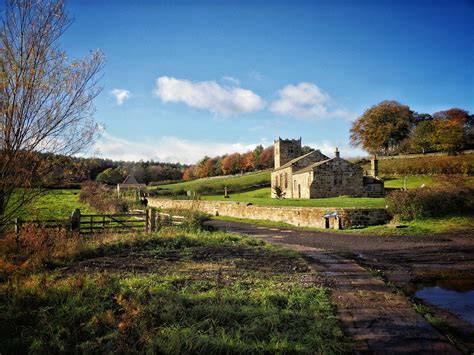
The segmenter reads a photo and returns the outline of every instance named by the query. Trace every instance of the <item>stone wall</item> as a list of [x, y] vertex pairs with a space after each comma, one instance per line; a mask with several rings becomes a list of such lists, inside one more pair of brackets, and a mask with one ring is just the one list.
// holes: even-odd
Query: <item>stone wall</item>
[[273, 206], [257, 206], [236, 202], [209, 201], [199, 200], [174, 200], [153, 198], [149, 198], [149, 206], [159, 208], [168, 209], [172, 208], [183, 209], [192, 209], [197, 210], [214, 215], [226, 216], [240, 218], [257, 219], [288, 223], [296, 226], [324, 228], [325, 225], [323, 215], [329, 212], [337, 212], [340, 217], [343, 228], [348, 228], [352, 226], [364, 226], [382, 224], [386, 223], [390, 219], [386, 209], [338, 208], [293, 207]]
[[363, 172], [362, 168], [356, 165], [339, 158], [335, 158], [321, 165], [317, 166], [313, 169], [314, 173], [314, 179], [310, 187], [311, 191], [311, 198], [322, 198], [327, 197], [342, 196], [346, 195], [351, 196], [365, 196], [366, 194], [363, 185]]

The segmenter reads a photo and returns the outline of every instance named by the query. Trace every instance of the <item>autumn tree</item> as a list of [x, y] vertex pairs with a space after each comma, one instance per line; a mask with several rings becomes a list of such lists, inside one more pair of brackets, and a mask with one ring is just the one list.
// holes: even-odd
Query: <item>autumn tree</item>
[[65, 12], [64, 0], [7, 0], [0, 30], [0, 223], [0, 229], [43, 189], [44, 183], [35, 153], [40, 152], [47, 152], [69, 156], [80, 151], [92, 142], [98, 132], [98, 128], [92, 117], [93, 111], [92, 101], [98, 93], [97, 76], [103, 66], [104, 58], [100, 51], [91, 53], [90, 57], [79, 60], [69, 60], [65, 53], [59, 49], [59, 39], [72, 22]]
[[426, 120], [418, 123], [412, 132], [410, 142], [412, 151], [416, 153], [426, 153], [435, 150], [435, 134], [436, 128], [434, 122], [431, 120]]
[[395, 101], [384, 101], [366, 110], [353, 124], [351, 130], [351, 144], [354, 146], [360, 146], [371, 153], [382, 153], [387, 155], [396, 151], [401, 141], [409, 137], [414, 118], [413, 113], [408, 106], [399, 103]]
[[252, 171], [253, 170], [255, 165], [254, 156], [252, 151], [249, 151], [241, 156], [240, 165], [241, 171], [246, 172]]
[[238, 152], [233, 154], [228, 155], [222, 160], [222, 164], [221, 168], [224, 175], [235, 174], [240, 172], [240, 164], [241, 156]]
[[262, 169], [274, 168], [274, 148], [273, 146], [269, 146], [263, 150], [260, 156], [259, 163]]

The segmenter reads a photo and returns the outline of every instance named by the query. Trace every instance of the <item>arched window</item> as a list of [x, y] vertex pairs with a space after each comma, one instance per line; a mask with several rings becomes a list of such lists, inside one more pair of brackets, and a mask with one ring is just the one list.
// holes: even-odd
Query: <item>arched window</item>
[[288, 187], [288, 175], [285, 171], [284, 180], [284, 186], [286, 190]]

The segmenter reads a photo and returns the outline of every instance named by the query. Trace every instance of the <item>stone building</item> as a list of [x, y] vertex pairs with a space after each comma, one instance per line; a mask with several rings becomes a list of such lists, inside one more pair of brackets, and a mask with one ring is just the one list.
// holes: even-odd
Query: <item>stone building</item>
[[277, 197], [275, 193], [275, 187], [280, 186], [285, 198], [308, 199], [312, 198], [333, 197], [345, 195], [354, 196], [380, 197], [384, 195], [384, 182], [376, 176], [378, 171], [377, 167], [378, 163], [374, 155], [372, 162], [372, 176], [364, 176], [363, 169], [359, 166], [341, 158], [337, 147], [334, 158], [329, 158], [317, 150], [302, 155], [301, 139], [284, 139], [278, 138], [274, 143], [274, 150], [275, 168], [271, 175], [272, 197]]

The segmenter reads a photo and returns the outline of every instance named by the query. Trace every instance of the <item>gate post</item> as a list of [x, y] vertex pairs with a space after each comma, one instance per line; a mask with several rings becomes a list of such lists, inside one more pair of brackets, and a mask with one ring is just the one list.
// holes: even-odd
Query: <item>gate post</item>
[[70, 230], [73, 232], [80, 232], [80, 222], [81, 214], [80, 209], [75, 209], [71, 215], [70, 220]]
[[148, 219], [149, 227], [148, 232], [152, 232], [156, 230], [155, 229], [156, 225], [155, 226], [156, 218], [156, 212], [154, 208], [149, 208], [147, 211], [148, 216], [147, 221]]

